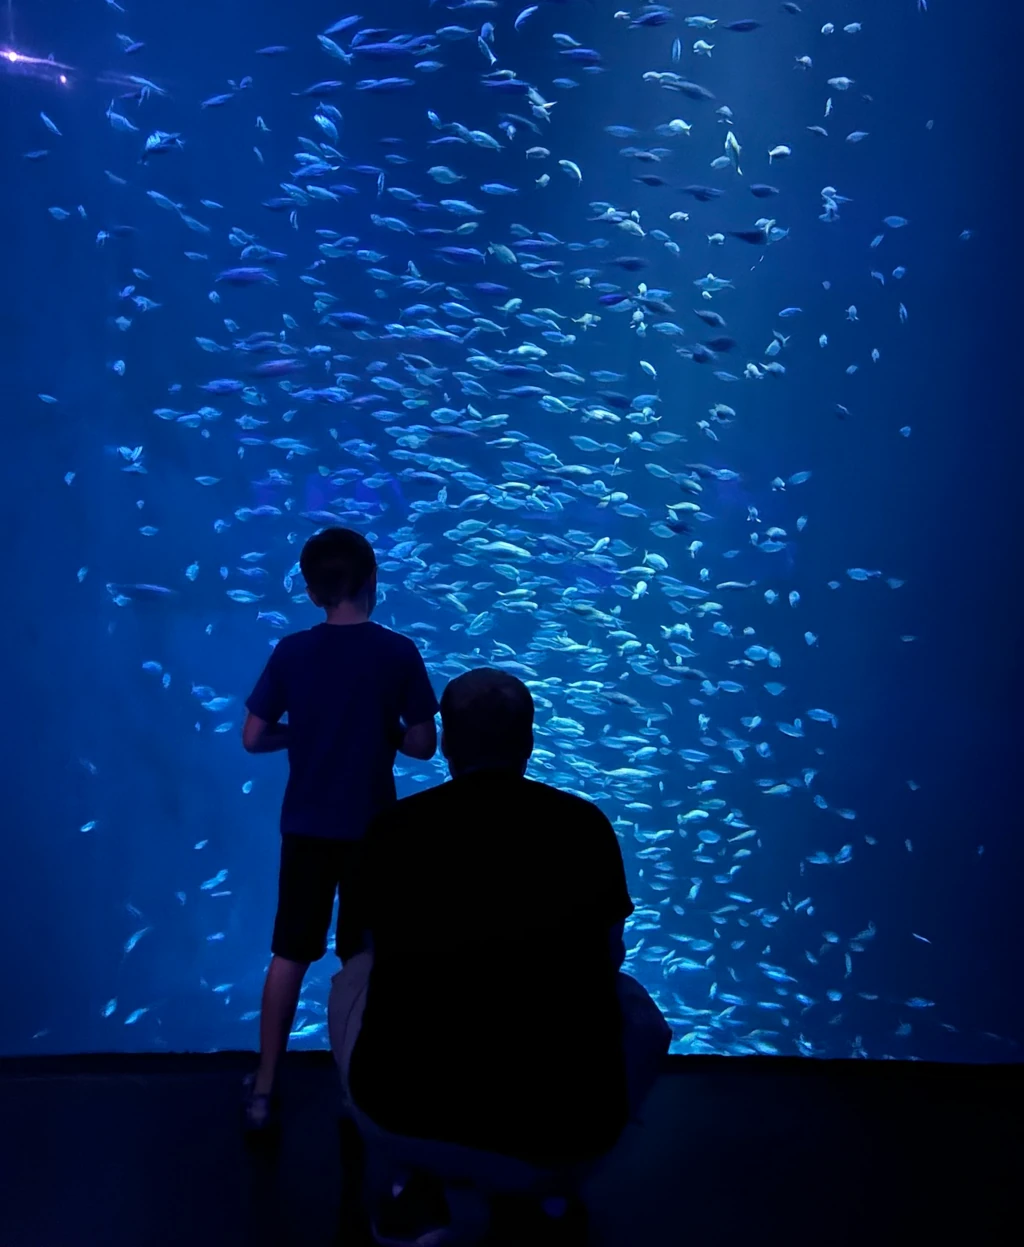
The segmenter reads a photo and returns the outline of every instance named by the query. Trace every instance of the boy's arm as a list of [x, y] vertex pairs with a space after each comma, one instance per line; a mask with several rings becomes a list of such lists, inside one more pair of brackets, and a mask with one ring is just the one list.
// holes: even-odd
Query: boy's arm
[[423, 660], [414, 643], [408, 642], [409, 648], [406, 671], [406, 680], [401, 706], [399, 730], [395, 745], [398, 751], [407, 756], [421, 760], [430, 760], [437, 750], [437, 732], [435, 720], [439, 705]]
[[437, 747], [437, 733], [435, 720], [432, 718], [425, 722], [408, 727], [400, 727], [401, 739], [397, 746], [399, 752], [414, 759], [427, 760], [433, 758]]
[[288, 747], [288, 727], [279, 721], [288, 711], [286, 683], [282, 669], [282, 654], [286, 646], [279, 644], [274, 649], [252, 693], [246, 701], [247, 716], [242, 729], [243, 746], [248, 753], [265, 753], [279, 751]]
[[247, 752], [256, 754], [280, 751], [288, 747], [288, 725], [279, 722], [272, 724], [248, 711], [243, 727], [243, 746]]

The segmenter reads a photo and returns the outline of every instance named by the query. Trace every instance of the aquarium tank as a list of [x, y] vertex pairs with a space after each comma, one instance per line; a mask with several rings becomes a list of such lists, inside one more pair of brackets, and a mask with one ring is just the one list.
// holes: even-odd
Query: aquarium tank
[[[297, 568], [303, 541], [330, 524], [364, 532], [380, 561], [378, 620], [415, 638], [438, 692], [458, 673], [487, 664], [523, 678], [538, 708], [531, 776], [596, 801], [616, 828], [636, 909], [626, 931], [627, 963], [672, 1024], [674, 1053], [1016, 1061], [1024, 1019], [1008, 953], [1021, 938], [1017, 615], [1019, 410], [1012, 335], [1020, 273], [1011, 195], [1014, 79], [1003, 64], [1017, 18], [991, 0], [707, 0], [619, 7], [610, 0], [381, 0], [349, 14], [324, 1], [8, 0], [0, 15], [3, 168], [6, 785], [2, 917], [6, 952], [0, 1054], [254, 1049], [274, 908], [285, 756], [249, 757], [240, 746], [244, 702], [277, 640], [320, 621]], [[325, 1048], [330, 952], [306, 979], [292, 1046]], [[441, 756], [396, 766], [400, 795], [447, 779]]]

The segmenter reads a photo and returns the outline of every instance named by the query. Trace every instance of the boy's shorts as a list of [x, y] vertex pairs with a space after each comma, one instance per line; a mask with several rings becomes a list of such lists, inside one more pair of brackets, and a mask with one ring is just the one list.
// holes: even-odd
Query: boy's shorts
[[353, 890], [358, 887], [361, 841], [345, 841], [286, 833], [282, 838], [278, 901], [272, 941], [272, 954], [300, 963], [318, 961], [325, 953], [336, 891], [340, 900], [336, 935], [336, 953], [343, 962], [359, 951], [363, 943], [363, 932], [352, 927], [351, 916], [355, 911]]

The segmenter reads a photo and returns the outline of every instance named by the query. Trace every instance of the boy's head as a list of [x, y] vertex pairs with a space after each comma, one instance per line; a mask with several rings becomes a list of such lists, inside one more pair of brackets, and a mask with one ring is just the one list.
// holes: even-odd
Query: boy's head
[[509, 769], [524, 773], [534, 746], [533, 728], [534, 704], [530, 691], [522, 681], [507, 673], [489, 668], [478, 668], [457, 677], [446, 686], [440, 704], [443, 731], [442, 748], [453, 774], [474, 769]]
[[373, 549], [365, 537], [355, 531], [338, 527], [332, 527], [323, 530], [307, 541], [300, 556], [300, 569], [305, 580], [309, 596], [315, 605], [327, 610], [349, 603], [363, 608], [370, 614], [375, 603], [377, 565]]

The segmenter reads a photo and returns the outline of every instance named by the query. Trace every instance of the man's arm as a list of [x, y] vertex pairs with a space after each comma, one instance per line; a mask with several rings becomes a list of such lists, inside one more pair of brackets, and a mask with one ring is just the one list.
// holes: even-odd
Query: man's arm
[[286, 749], [288, 745], [288, 725], [279, 722], [271, 724], [248, 711], [242, 732], [243, 746], [247, 752], [257, 754], [274, 752]]
[[592, 821], [589, 833], [591, 859], [593, 872], [592, 884], [596, 901], [607, 927], [607, 950], [614, 971], [619, 972], [625, 960], [624, 924], [635, 909], [629, 894], [620, 845], [614, 829], [604, 813], [595, 806], [591, 806]]
[[619, 922], [610, 928], [608, 938], [608, 948], [613, 970], [619, 971], [625, 959], [624, 932], [624, 922]]
[[348, 901], [350, 907], [348, 920], [352, 925], [352, 929], [362, 931], [365, 950], [372, 951], [375, 931], [379, 926], [381, 913], [379, 880], [380, 876], [379, 865], [380, 855], [378, 847], [382, 825], [386, 825], [387, 815], [387, 811], [372, 822], [363, 840], [358, 861], [358, 886], [352, 889]]

